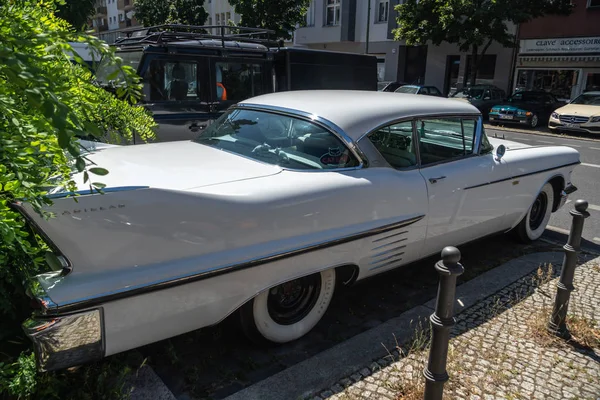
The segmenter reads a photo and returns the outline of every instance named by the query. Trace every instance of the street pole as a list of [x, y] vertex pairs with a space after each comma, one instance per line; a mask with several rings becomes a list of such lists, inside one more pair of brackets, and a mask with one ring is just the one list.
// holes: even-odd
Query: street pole
[[367, 12], [367, 16], [366, 35], [366, 41], [365, 54], [369, 54], [369, 45], [370, 25], [371, 5], [371, 0], [367, 0], [368, 7]]
[[441, 254], [442, 260], [436, 263], [435, 268], [440, 276], [435, 312], [431, 315], [430, 320], [432, 326], [430, 351], [428, 363], [424, 371], [425, 383], [424, 400], [442, 400], [444, 383], [449, 379], [446, 369], [447, 356], [449, 347], [450, 331], [455, 322], [454, 315], [454, 308], [457, 277], [463, 273], [464, 269], [460, 263], [461, 253], [456, 247], [445, 247]]

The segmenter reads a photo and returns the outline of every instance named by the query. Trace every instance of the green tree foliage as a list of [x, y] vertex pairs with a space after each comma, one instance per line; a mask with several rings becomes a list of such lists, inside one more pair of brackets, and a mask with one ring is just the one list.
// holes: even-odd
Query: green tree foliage
[[234, 6], [235, 12], [241, 16], [240, 26], [255, 27], [274, 30], [278, 38], [288, 40], [292, 38], [292, 33], [296, 28], [297, 25], [302, 25], [305, 21], [305, 17], [311, 0], [229, 0], [229, 3]]
[[506, 47], [513, 47], [515, 43], [515, 36], [508, 30], [511, 24], [525, 23], [535, 18], [550, 14], [570, 14], [572, 6], [570, 0], [407, 0], [402, 4], [398, 5], [394, 8], [398, 13], [397, 21], [398, 27], [394, 30], [395, 40], [405, 40], [408, 45], [432, 43], [439, 46], [443, 41], [459, 45], [460, 51], [469, 51], [472, 56], [470, 80], [472, 85], [476, 83], [476, 74], [482, 57], [491, 45], [495, 41]]
[[[72, 172], [79, 171], [87, 175], [91, 189], [102, 191], [101, 176], [109, 172], [98, 166], [89, 167], [77, 137], [86, 136], [131, 137], [134, 133], [145, 139], [153, 138], [154, 120], [145, 109], [134, 104], [141, 94], [139, 78], [131, 67], [124, 65], [111, 48], [97, 38], [76, 32], [67, 22], [55, 16], [56, 4], [54, 0], [0, 0], [0, 112], [0, 349], [0, 394], [9, 393], [16, 397], [27, 398], [37, 393], [38, 398], [65, 398], [40, 392], [47, 389], [38, 379], [52, 380], [50, 374], [40, 377], [36, 374], [34, 361], [28, 350], [19, 357], [18, 352], [27, 347], [28, 342], [23, 342], [14, 353], [8, 343], [21, 335], [10, 337], [11, 333], [18, 333], [24, 310], [29, 312], [22, 285], [26, 278], [46, 268], [44, 253], [46, 245], [27, 228], [22, 216], [10, 207], [13, 202], [25, 199], [39, 212], [52, 201], [46, 196], [51, 187], [75, 188], [71, 176]], [[94, 79], [84, 62], [70, 46], [70, 42], [86, 43], [95, 54], [116, 67], [113, 76], [117, 97], [94, 84]]]
[[151, 26], [167, 24], [204, 25], [208, 15], [204, 7], [204, 0], [137, 0], [134, 2], [136, 19], [141, 22], [144, 26]]
[[76, 30], [85, 30], [88, 20], [94, 15], [96, 0], [63, 0], [57, 4], [57, 10], [56, 15], [70, 23]]

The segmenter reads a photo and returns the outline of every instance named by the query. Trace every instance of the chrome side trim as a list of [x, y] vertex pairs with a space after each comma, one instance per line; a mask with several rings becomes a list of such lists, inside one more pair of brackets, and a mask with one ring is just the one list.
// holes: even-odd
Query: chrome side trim
[[[93, 191], [89, 189], [84, 189], [86, 190], [81, 190], [73, 192], [59, 192], [51, 194], [46, 195], [46, 197], [52, 199], [63, 198], [69, 196], [74, 196], [91, 195], [97, 193], [101, 193], [97, 191]], [[102, 192], [106, 193], [126, 191], [144, 189], [148, 189], [150, 186], [122, 186], [120, 187], [113, 187], [102, 189]]]
[[66, 368], [102, 358], [105, 353], [105, 342], [103, 330], [103, 314], [101, 309], [95, 309], [84, 312], [49, 318], [39, 318], [33, 317], [25, 321], [22, 326], [25, 333], [33, 343], [38, 369], [43, 372]]
[[493, 181], [481, 183], [481, 184], [466, 187], [462, 190], [467, 190], [481, 187], [494, 184], [511, 180], [520, 178], [554, 170], [570, 166], [579, 165], [580, 161], [571, 163], [558, 166], [544, 169], [536, 171], [509, 177]]
[[417, 216], [352, 234], [322, 242], [315, 243], [289, 250], [284, 252], [276, 253], [234, 264], [211, 268], [192, 274], [172, 277], [168, 279], [153, 282], [138, 286], [132, 286], [103, 294], [94, 297], [77, 299], [67, 303], [58, 305], [53, 311], [57, 313], [71, 312], [100, 305], [104, 303], [151, 292], [178, 286], [245, 269], [251, 268], [268, 263], [286, 259], [306, 253], [320, 250], [391, 231], [411, 225], [423, 219], [426, 215], [422, 214]]
[[[356, 167], [312, 171], [313, 172], [353, 170], [362, 168], [367, 166], [367, 161], [365, 156], [356, 144], [339, 126], [328, 120], [319, 116], [302, 111], [278, 106], [249, 103], [239, 103], [232, 106], [231, 109], [244, 109], [258, 111], [265, 111], [302, 119], [318, 124], [330, 131], [348, 147], [353, 154], [359, 161], [359, 165]], [[287, 168], [280, 166], [283, 169], [294, 171], [311, 172], [310, 170], [300, 170]]]

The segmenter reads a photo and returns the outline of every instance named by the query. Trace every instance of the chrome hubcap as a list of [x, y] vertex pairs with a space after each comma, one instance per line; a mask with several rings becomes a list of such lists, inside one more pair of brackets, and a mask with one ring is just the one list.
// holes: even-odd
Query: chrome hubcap
[[541, 225], [544, 219], [546, 212], [548, 204], [548, 199], [546, 193], [541, 192], [538, 196], [532, 206], [529, 219], [529, 224], [531, 229], [534, 230], [538, 229]]
[[269, 295], [267, 301], [268, 312], [273, 321], [281, 325], [290, 325], [298, 322], [305, 318], [313, 308], [317, 301], [321, 288], [321, 274], [317, 273], [309, 276], [297, 279], [284, 283], [273, 288], [269, 291]]

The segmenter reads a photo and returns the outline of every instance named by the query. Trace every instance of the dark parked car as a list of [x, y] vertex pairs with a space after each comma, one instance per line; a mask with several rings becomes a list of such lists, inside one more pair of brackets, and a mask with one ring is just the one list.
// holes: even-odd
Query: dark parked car
[[435, 96], [440, 97], [444, 97], [437, 87], [433, 86], [409, 85], [403, 85], [395, 90], [394, 92], [399, 93], [417, 94]]
[[520, 91], [515, 93], [505, 102], [492, 106], [489, 112], [489, 120], [492, 125], [503, 123], [521, 124], [533, 128], [537, 127], [541, 123], [547, 123], [552, 112], [565, 104], [557, 100], [555, 96], [544, 91]]
[[483, 116], [487, 117], [490, 109], [493, 105], [500, 104], [506, 96], [505, 91], [493, 85], [476, 85], [464, 89], [457, 92], [452, 95], [451, 98], [470, 102], [474, 106], [479, 109]]

